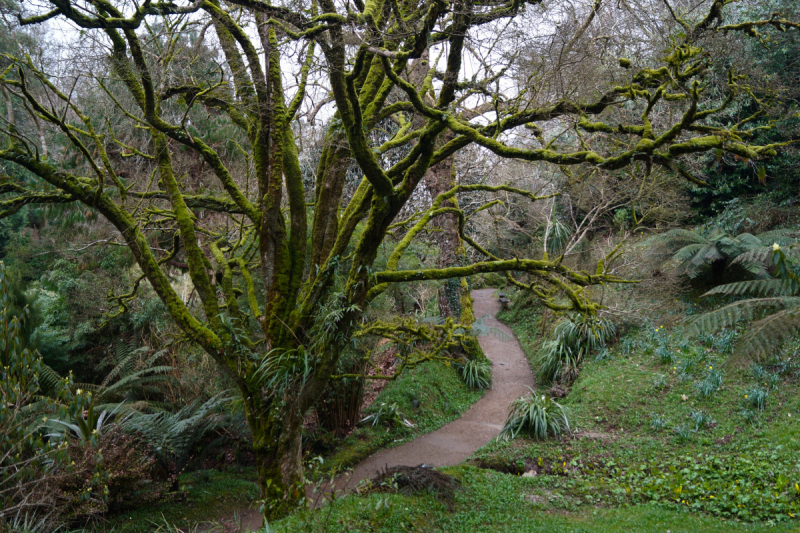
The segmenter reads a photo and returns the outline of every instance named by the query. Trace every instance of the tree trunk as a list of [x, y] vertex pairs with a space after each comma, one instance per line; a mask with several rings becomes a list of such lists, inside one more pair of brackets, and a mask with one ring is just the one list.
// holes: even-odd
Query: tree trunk
[[[463, 256], [463, 248], [458, 229], [458, 219], [456, 215], [451, 213], [438, 215], [436, 223], [440, 230], [436, 238], [439, 249], [438, 267], [445, 268], [456, 266], [460, 263]], [[425, 178], [425, 182], [432, 199], [451, 189], [455, 186], [455, 178], [454, 159], [452, 156], [429, 168]], [[464, 294], [462, 279], [454, 278], [445, 281], [438, 294], [440, 316], [459, 318], [462, 313], [462, 302]], [[454, 134], [448, 131], [441, 135], [441, 143], [445, 144], [454, 138]], [[446, 208], [458, 207], [456, 197], [443, 203], [441, 207]]]
[[303, 480], [302, 449], [302, 418], [297, 414], [289, 413], [287, 409], [277, 409], [273, 406], [272, 411], [277, 413], [273, 416], [256, 415], [252, 416], [248, 413], [252, 435], [260, 490], [264, 505], [264, 517], [269, 521], [282, 517], [296, 508], [305, 495]]

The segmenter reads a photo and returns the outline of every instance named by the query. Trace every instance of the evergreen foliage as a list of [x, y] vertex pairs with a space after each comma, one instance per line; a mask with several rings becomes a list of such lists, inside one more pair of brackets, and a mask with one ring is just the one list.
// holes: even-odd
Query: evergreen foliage
[[775, 353], [780, 346], [800, 333], [800, 278], [797, 273], [797, 264], [776, 244], [773, 249], [772, 265], [777, 275], [777, 279], [738, 282], [718, 287], [705, 294], [740, 296], [748, 294], [755, 297], [736, 301], [698, 316], [690, 320], [690, 326], [696, 332], [714, 332], [723, 329], [733, 329], [744, 323], [748, 324], [747, 329], [737, 343], [732, 359], [739, 363], [747, 359], [762, 360]]

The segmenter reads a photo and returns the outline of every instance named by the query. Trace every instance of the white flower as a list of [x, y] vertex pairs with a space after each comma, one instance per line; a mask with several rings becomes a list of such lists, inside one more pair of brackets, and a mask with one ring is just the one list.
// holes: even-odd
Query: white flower
[[773, 246], [773, 252], [777, 252], [781, 249], [779, 244], [778, 243], [774, 243]]

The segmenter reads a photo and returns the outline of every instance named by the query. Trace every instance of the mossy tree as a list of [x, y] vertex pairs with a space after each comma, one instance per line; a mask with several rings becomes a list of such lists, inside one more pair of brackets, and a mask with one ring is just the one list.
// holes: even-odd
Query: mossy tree
[[[358, 335], [377, 334], [399, 338], [422, 337], [430, 350], [414, 352], [406, 363], [442, 358], [464, 338], [454, 321], [424, 328], [410, 323], [363, 325], [368, 304], [394, 284], [412, 281], [461, 279], [481, 273], [500, 272], [554, 310], [593, 313], [600, 307], [586, 295], [587, 287], [620, 280], [608, 272], [606, 259], [592, 272], [571, 270], [560, 257], [509, 258], [492, 255], [464, 230], [468, 219], [456, 199], [470, 194], [500, 192], [537, 201], [544, 197], [505, 185], [459, 184], [439, 188], [430, 206], [406, 220], [397, 220], [426, 174], [472, 143], [505, 158], [616, 170], [638, 163], [649, 169], [656, 164], [695, 183], [703, 183], [680, 165], [681, 156], [717, 149], [754, 160], [774, 156], [777, 146], [751, 145], [750, 116], [724, 127], [707, 126], [706, 120], [742, 98], [754, 101], [759, 115], [768, 103], [731, 72], [725, 102], [712, 105], [704, 101], [703, 80], [711, 60], [696, 43], [711, 32], [797, 27], [779, 17], [746, 25], [719, 25], [725, 0], [715, 0], [706, 17], [694, 24], [678, 18], [683, 33], [664, 57], [663, 66], [630, 71], [627, 81], [583, 102], [560, 98], [539, 106], [522, 91], [512, 96], [486, 88], [505, 77], [506, 69], [483, 69], [484, 78], [464, 76], [463, 61], [469, 36], [517, 16], [527, 6], [519, 0], [391, 2], [355, 0], [356, 12], [331, 0], [317, 0], [290, 9], [259, 0], [144, 1], [137, 6], [113, 0], [50, 0], [51, 7], [19, 18], [22, 25], [41, 25], [54, 18], [65, 20], [108, 48], [98, 72], [79, 76], [81, 84], [66, 84], [37, 58], [8, 56], [2, 80], [9, 104], [31, 118], [4, 121], [5, 147], [0, 153], [4, 168], [24, 168], [35, 181], [2, 177], [2, 215], [7, 216], [27, 204], [82, 203], [113, 225], [141, 268], [141, 277], [129, 294], [109, 296], [123, 311], [143, 280], [152, 286], [187, 339], [205, 349], [238, 386], [252, 433], [268, 518], [285, 512], [303, 498], [301, 435], [304, 417], [333, 378], [342, 349]], [[483, 260], [431, 269], [398, 270], [403, 254], [437, 216], [453, 216], [462, 240]], [[312, 86], [328, 89], [336, 106], [312, 184], [306, 187], [293, 124]], [[185, 64], [193, 59], [178, 36], [194, 24], [201, 28], [198, 39], [213, 31], [223, 61], [217, 77], [186, 74]], [[208, 115], [224, 117], [242, 136], [232, 156], [207, 139], [192, 123]], [[199, 154], [217, 184], [192, 188], [182, 174], [181, 153]], [[603, 122], [603, 111], [621, 105], [641, 107], [640, 121], [620, 125]], [[528, 148], [503, 142], [504, 133], [526, 125], [539, 136], [541, 148]], [[348, 203], [343, 204], [344, 181], [351, 158], [365, 176]], [[44, 155], [30, 128], [38, 120], [63, 147]], [[200, 302], [182, 298], [171, 277], [175, 268], [185, 268]], [[474, 96], [486, 95], [493, 115], [479, 125], [465, 109]], [[574, 145], [557, 144], [550, 125], [556, 120], [571, 123]], [[387, 119], [398, 125], [390, 141], [374, 146], [369, 135]], [[377, 270], [375, 262], [390, 230], [403, 236], [393, 243], [385, 269]], [[117, 107], [116, 121], [98, 117], [94, 108], [101, 93]], [[79, 152], [82, 165], [67, 167], [58, 157], [68, 149]], [[669, 109], [675, 120], [664, 125], [649, 120], [656, 109]], [[410, 81], [409, 68], [426, 68], [421, 84]], [[139, 162], [137, 173], [119, 171], [130, 158]], [[413, 145], [399, 158], [384, 157], [393, 149]], [[296, 80], [291, 96], [284, 87], [292, 73]], [[123, 138], [122, 124], [134, 133]], [[593, 141], [615, 136], [615, 143]], [[525, 283], [511, 273], [526, 273]]]

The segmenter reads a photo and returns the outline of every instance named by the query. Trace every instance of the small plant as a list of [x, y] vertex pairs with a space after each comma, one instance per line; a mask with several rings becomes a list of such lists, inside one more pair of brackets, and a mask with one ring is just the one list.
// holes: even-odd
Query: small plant
[[679, 373], [679, 377], [681, 381], [684, 381], [691, 378], [691, 374], [696, 369], [697, 363], [693, 358], [687, 357], [678, 362], [676, 366]]
[[621, 340], [620, 344], [620, 348], [623, 355], [628, 355], [634, 352], [638, 347], [638, 343], [636, 339], [632, 337], [626, 337]]
[[481, 358], [482, 359], [468, 360], [457, 363], [455, 366], [461, 378], [468, 387], [475, 390], [484, 390], [489, 388], [491, 384], [492, 373], [490, 364], [488, 360]]
[[651, 424], [650, 422], [651, 427], [654, 431], [659, 432], [667, 428], [668, 424], [666, 418], [660, 415], [653, 414], [651, 417]]
[[603, 361], [607, 361], [614, 360], [610, 350], [604, 346], [597, 354], [594, 359], [594, 360], [598, 362]]
[[709, 367], [709, 371], [705, 378], [696, 384], [696, 389], [699, 395], [704, 398], [710, 398], [718, 391], [722, 383], [722, 377], [720, 373], [712, 367]]
[[726, 329], [713, 336], [712, 347], [723, 354], [729, 354], [733, 352], [735, 341], [736, 331]]
[[780, 377], [778, 373], [770, 373], [768, 376], [767, 382], [769, 390], [775, 389], [780, 381]]
[[391, 427], [404, 427], [411, 428], [416, 426], [409, 421], [399, 409], [397, 403], [382, 403], [378, 404], [376, 409], [359, 422], [361, 424], [369, 424], [373, 426], [384, 425]]
[[690, 440], [692, 431], [690, 426], [687, 424], [681, 424], [675, 427], [675, 432], [681, 442], [684, 442]]
[[657, 348], [656, 353], [658, 355], [659, 359], [662, 364], [671, 364], [674, 358], [673, 354], [666, 344], [662, 344]]
[[759, 387], [752, 387], [746, 391], [745, 390], [744, 399], [745, 405], [755, 408], [759, 411], [764, 411], [766, 401], [769, 395], [769, 390]]
[[666, 376], [663, 374], [656, 374], [653, 380], [653, 387], [657, 390], [661, 390], [665, 389], [667, 385]]
[[707, 427], [711, 426], [715, 422], [711, 416], [706, 412], [702, 410], [695, 410], [690, 414], [690, 418], [695, 426], [695, 431], [698, 431]]
[[526, 434], [537, 440], [543, 440], [550, 436], [557, 437], [564, 433], [572, 433], [567, 415], [567, 410], [561, 405], [545, 395], [539, 395], [531, 389], [531, 393], [516, 400], [511, 405], [507, 420], [498, 438], [502, 440], [511, 440], [522, 434]]
[[753, 425], [760, 425], [760, 421], [759, 412], [754, 410], [745, 408], [740, 413], [740, 414], [748, 424]]
[[752, 367], [752, 373], [755, 380], [759, 382], [763, 381], [768, 374], [767, 370], [757, 363], [754, 363]]

